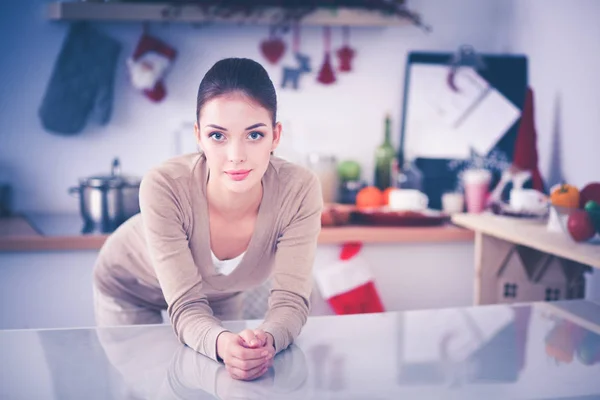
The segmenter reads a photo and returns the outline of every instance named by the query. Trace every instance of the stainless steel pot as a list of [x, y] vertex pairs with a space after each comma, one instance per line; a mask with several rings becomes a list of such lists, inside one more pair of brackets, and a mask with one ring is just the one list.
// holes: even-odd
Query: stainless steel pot
[[114, 158], [110, 175], [100, 175], [79, 179], [79, 186], [70, 188], [69, 192], [79, 198], [81, 215], [84, 221], [84, 232], [99, 231], [107, 233], [113, 231], [126, 220], [139, 212], [139, 194], [140, 178], [122, 175], [121, 172], [119, 158]]

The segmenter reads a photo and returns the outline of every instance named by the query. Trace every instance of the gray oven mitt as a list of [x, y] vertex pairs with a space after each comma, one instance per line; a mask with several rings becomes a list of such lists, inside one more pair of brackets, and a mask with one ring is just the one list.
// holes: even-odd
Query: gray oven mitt
[[39, 114], [43, 127], [50, 132], [66, 135], [72, 135], [82, 131], [92, 111], [102, 125], [106, 124], [110, 119], [112, 108], [115, 67], [122, 47], [120, 43], [96, 30], [84, 22], [72, 23], [55, 64], [39, 110]]

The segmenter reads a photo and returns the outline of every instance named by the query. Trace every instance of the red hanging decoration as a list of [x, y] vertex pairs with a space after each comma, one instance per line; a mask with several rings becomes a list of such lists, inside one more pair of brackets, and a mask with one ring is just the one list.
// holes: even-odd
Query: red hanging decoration
[[349, 28], [344, 26], [343, 31], [343, 36], [344, 46], [338, 50], [336, 54], [338, 55], [340, 65], [339, 68], [340, 71], [347, 72], [352, 70], [351, 64], [354, 57], [357, 52], [349, 46]]
[[318, 77], [318, 81], [324, 84], [331, 84], [336, 81], [335, 75], [333, 69], [331, 65], [330, 56], [331, 36], [330, 27], [324, 27], [324, 34], [325, 56], [324, 61], [319, 73]]
[[280, 38], [276, 37], [274, 28], [270, 28], [270, 38], [261, 42], [260, 47], [261, 51], [264, 56], [270, 63], [275, 64], [281, 59], [285, 52], [286, 46], [284, 41]]

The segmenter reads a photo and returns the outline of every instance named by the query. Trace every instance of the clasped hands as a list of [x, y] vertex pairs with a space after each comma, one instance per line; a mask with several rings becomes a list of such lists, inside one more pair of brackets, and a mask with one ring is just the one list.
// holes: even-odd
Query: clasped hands
[[242, 380], [250, 381], [258, 378], [267, 372], [272, 365], [275, 354], [274, 340], [272, 335], [260, 329], [254, 330], [246, 329], [238, 334], [226, 331], [220, 334], [217, 339], [217, 354], [219, 358], [223, 360], [227, 370], [232, 378]]

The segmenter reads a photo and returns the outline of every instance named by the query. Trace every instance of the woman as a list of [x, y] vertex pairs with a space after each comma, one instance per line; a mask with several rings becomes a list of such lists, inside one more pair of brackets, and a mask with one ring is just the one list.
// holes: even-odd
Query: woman
[[[162, 323], [161, 310], [167, 309], [174, 330], [181, 342], [212, 359], [223, 362], [233, 378], [250, 380], [257, 378], [266, 372], [275, 354], [288, 347], [298, 335], [307, 319], [312, 280], [311, 274], [320, 226], [322, 199], [318, 179], [310, 171], [271, 155], [280, 141], [282, 126], [276, 120], [276, 90], [262, 65], [247, 59], [225, 59], [216, 63], [206, 74], [199, 86], [194, 131], [202, 152], [174, 158], [151, 170], [144, 178], [140, 187], [140, 213], [122, 224], [109, 238], [101, 250], [94, 273], [95, 310], [98, 326]], [[222, 327], [221, 320], [241, 318], [241, 292], [264, 283], [269, 278], [273, 278], [268, 310], [263, 323], [254, 331], [230, 332]]]

